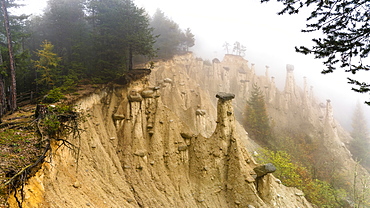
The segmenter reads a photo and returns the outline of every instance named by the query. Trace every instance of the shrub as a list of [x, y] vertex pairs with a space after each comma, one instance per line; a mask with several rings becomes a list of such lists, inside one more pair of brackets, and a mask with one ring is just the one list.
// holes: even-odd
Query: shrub
[[337, 207], [342, 207], [341, 200], [345, 198], [346, 194], [345, 190], [341, 189], [337, 189], [327, 182], [316, 179], [313, 178], [311, 173], [303, 166], [292, 162], [291, 157], [287, 152], [283, 151], [274, 151], [263, 149], [261, 149], [259, 154], [255, 157], [259, 163], [271, 163], [275, 165], [277, 169], [274, 175], [280, 179], [284, 185], [299, 188], [305, 193], [307, 200], [316, 205], [320, 207], [326, 208]]
[[277, 177], [282, 181], [284, 185], [288, 186], [301, 187], [303, 181], [298, 172], [299, 169], [305, 169], [301, 167], [300, 167], [292, 162], [290, 156], [287, 152], [283, 151], [276, 151], [276, 152], [264, 149], [262, 149], [260, 154], [258, 155], [257, 160], [258, 162], [263, 163], [268, 163], [268, 162], [272, 163], [276, 166], [277, 170], [274, 174]]
[[67, 133], [65, 127], [67, 127], [63, 124], [68, 121], [77, 117], [75, 112], [73, 106], [69, 105], [58, 105], [53, 107], [49, 106], [48, 108], [48, 112], [44, 119], [42, 121], [43, 126], [45, 131], [49, 136], [54, 137], [61, 136]]
[[43, 101], [46, 103], [54, 103], [59, 101], [60, 100], [65, 98], [64, 94], [62, 93], [61, 88], [53, 88], [55, 89], [50, 90], [48, 94], [45, 96]]
[[76, 81], [77, 77], [70, 76], [66, 76], [64, 81], [61, 87], [60, 86], [61, 91], [66, 93], [70, 93], [76, 90], [77, 86], [77, 85]]
[[48, 135], [56, 135], [59, 131], [61, 123], [60, 122], [57, 115], [53, 114], [50, 114], [43, 120], [43, 124], [46, 131]]

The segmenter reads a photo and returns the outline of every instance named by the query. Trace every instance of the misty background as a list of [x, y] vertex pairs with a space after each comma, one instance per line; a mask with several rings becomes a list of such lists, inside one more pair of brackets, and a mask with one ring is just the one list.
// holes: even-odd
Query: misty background
[[[294, 72], [296, 84], [303, 88], [303, 77], [307, 77], [308, 85], [314, 86], [314, 94], [319, 101], [325, 103], [327, 99], [331, 99], [335, 117], [343, 127], [351, 131], [352, 116], [357, 102], [362, 103], [370, 98], [369, 94], [360, 94], [351, 90], [352, 85], [347, 84], [347, 76], [354, 77], [349, 73], [344, 73], [344, 69], [338, 69], [333, 73], [324, 75], [320, 73], [324, 67], [320, 60], [315, 60], [312, 56], [295, 53], [294, 46], [311, 46], [311, 39], [318, 33], [301, 33], [301, 29], [304, 29], [308, 13], [304, 10], [297, 15], [276, 15], [283, 8], [281, 4], [273, 2], [261, 4], [259, 0], [240, 0], [218, 1], [205, 0], [201, 1], [191, 0], [182, 1], [176, 0], [133, 0], [137, 6], [145, 8], [149, 16], [153, 15], [158, 7], [168, 17], [178, 24], [181, 29], [190, 28], [195, 37], [195, 46], [190, 49], [197, 56], [207, 60], [217, 58], [221, 60], [226, 52], [223, 46], [226, 41], [233, 47], [234, 42], [238, 41], [247, 48], [244, 58], [255, 65], [256, 73], [260, 75], [265, 74], [265, 65], [270, 67], [270, 75], [275, 77], [276, 83], [280, 90], [284, 88], [286, 72], [286, 64], [292, 64], [295, 68]], [[18, 0], [27, 6], [22, 8], [23, 13], [36, 15], [41, 14], [46, 5], [46, 0]], [[370, 106], [362, 104], [369, 128], [370, 114]], [[369, 77], [364, 72], [356, 75], [356, 77]]]

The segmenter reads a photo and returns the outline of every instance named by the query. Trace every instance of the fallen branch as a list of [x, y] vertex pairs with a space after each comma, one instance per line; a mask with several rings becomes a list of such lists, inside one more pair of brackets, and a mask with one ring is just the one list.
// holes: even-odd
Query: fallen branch
[[1, 189], [5, 188], [8, 184], [9, 186], [9, 183], [13, 181], [13, 180], [19, 176], [26, 170], [34, 164], [30, 164], [28, 165], [22, 169], [16, 174], [5, 183], [1, 186]]
[[27, 122], [23, 122], [25, 121], [21, 122], [16, 122], [4, 123], [0, 124], [0, 128], [9, 128], [13, 127], [14, 128], [13, 126], [15, 125], [29, 123]]
[[47, 152], [51, 149], [50, 146], [50, 144], [48, 144], [45, 148], [44, 152], [43, 153], [38, 159], [37, 161], [31, 164], [30, 164], [23, 168], [16, 174], [1, 186], [1, 188], [4, 188], [17, 178], [19, 176], [23, 173], [29, 169], [30, 169], [36, 166], [43, 161], [46, 156], [45, 156]]

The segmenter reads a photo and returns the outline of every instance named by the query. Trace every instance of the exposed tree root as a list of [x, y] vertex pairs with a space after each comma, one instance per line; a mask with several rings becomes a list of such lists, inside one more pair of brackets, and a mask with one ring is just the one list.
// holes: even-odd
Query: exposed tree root
[[[51, 110], [43, 113], [42, 111], [42, 117], [37, 116], [35, 120], [33, 121], [35, 130], [40, 136], [40, 144], [46, 143], [44, 149], [42, 153], [35, 162], [26, 166], [13, 176], [1, 186], [2, 189], [8, 186], [8, 190], [12, 191], [15, 199], [19, 208], [21, 208], [24, 201], [24, 188], [26, 180], [41, 167], [41, 166], [51, 149], [51, 143], [53, 140], [59, 142], [59, 144], [55, 150], [56, 151], [61, 147], [66, 147], [74, 152], [74, 154], [77, 159], [77, 170], [78, 168], [78, 160], [80, 152], [80, 134], [82, 130], [79, 128], [80, 116], [75, 112], [70, 110], [66, 112], [60, 112], [57, 110]], [[78, 139], [78, 145], [73, 144], [68, 138], [72, 138], [72, 140]], [[41, 109], [45, 112], [45, 107]], [[55, 128], [52, 130], [47, 128]], [[51, 157], [51, 154], [48, 156]]]

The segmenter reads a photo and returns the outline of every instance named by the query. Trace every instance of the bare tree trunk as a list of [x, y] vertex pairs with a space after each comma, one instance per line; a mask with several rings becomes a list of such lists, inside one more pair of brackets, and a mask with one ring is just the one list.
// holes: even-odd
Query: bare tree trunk
[[129, 67], [128, 67], [130, 71], [133, 69], [133, 55], [131, 46], [129, 46]]
[[10, 83], [10, 108], [13, 113], [17, 108], [16, 97], [16, 84], [15, 65], [13, 51], [11, 35], [9, 24], [8, 12], [7, 11], [6, 2], [5, 0], [1, 0], [3, 14], [4, 16], [4, 25], [6, 30], [8, 49], [9, 53], [10, 67], [11, 85]]
[[[6, 109], [6, 93], [5, 82], [3, 74], [0, 71], [0, 123], [2, 122], [2, 118], [5, 113]], [[0, 52], [0, 65], [3, 65], [3, 61], [1, 51]]]

